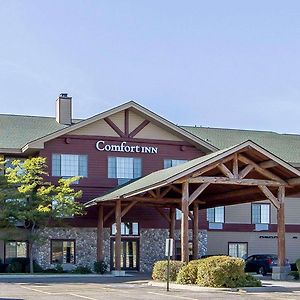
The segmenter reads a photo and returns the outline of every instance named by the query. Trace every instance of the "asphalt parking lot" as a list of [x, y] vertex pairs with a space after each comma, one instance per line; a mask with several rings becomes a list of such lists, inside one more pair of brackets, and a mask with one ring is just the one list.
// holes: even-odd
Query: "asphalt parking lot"
[[247, 293], [243, 291], [196, 291], [171, 289], [168, 293], [165, 288], [149, 286], [147, 280], [140, 278], [119, 278], [83, 279], [77, 278], [73, 279], [31, 280], [18, 280], [15, 282], [0, 282], [0, 300], [55, 300], [60, 299], [64, 300], [75, 299], [104, 300], [129, 299], [141, 299], [145, 300], [162, 299], [162, 300], [173, 299], [193, 300], [200, 299], [249, 299], [253, 300], [258, 299], [300, 299], [300, 290], [296, 291], [292, 291], [292, 289], [288, 289], [284, 292], [265, 292]]

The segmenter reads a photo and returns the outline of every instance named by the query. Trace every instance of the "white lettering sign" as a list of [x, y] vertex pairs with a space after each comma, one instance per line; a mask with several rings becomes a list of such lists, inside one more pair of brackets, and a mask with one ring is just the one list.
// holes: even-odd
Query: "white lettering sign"
[[118, 145], [110, 144], [106, 144], [105, 141], [101, 140], [96, 142], [96, 149], [100, 151], [115, 152], [137, 153], [139, 153], [158, 154], [158, 149], [157, 147], [147, 146], [138, 146], [140, 145], [128, 146], [126, 142], [122, 142], [122, 143]]

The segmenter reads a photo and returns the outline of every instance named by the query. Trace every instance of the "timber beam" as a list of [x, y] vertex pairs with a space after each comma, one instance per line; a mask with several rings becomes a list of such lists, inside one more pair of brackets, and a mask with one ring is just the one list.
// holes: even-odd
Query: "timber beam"
[[284, 184], [281, 182], [271, 180], [253, 179], [239, 179], [224, 177], [217, 177], [203, 176], [199, 176], [201, 177], [191, 178], [187, 181], [190, 183], [202, 183], [223, 184], [230, 184], [237, 185], [256, 186], [263, 185], [274, 186], [280, 186]]

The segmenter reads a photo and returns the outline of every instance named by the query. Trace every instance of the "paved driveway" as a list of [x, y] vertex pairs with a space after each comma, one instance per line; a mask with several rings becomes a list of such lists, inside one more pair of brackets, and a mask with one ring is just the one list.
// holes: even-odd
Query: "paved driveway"
[[253, 300], [260, 299], [300, 299], [300, 291], [293, 291], [289, 289], [284, 292], [247, 293], [243, 292], [217, 291], [205, 291], [201, 292], [197, 291], [181, 290], [172, 289], [170, 292], [166, 292], [165, 288], [148, 286], [148, 282], [140, 278], [108, 278], [99, 280], [85, 278], [84, 282], [73, 282], [73, 280], [67, 279], [52, 280], [52, 282], [34, 282], [34, 280], [30, 280], [26, 282], [20, 282], [0, 283], [0, 300], [59, 300], [66, 300], [73, 299], [78, 300], [82, 299], [97, 300], [135, 299], [144, 300], [163, 299], [161, 300], [179, 299], [185, 300], [208, 299], [228, 299], [232, 300], [239, 299], [249, 299]]

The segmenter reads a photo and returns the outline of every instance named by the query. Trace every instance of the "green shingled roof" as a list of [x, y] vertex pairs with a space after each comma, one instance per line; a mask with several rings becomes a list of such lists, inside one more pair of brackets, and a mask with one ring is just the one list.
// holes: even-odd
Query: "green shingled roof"
[[[0, 117], [0, 148], [15, 148], [19, 149], [26, 145], [29, 142], [42, 137], [49, 134], [62, 129], [68, 127], [68, 125], [64, 125], [57, 123], [54, 117], [25, 116], [21, 115], [6, 115], [2, 114]], [[78, 122], [78, 120], [74, 120], [74, 122]]]
[[300, 163], [300, 135], [286, 134], [279, 134], [274, 132], [264, 131], [239, 130], [235, 129], [228, 129], [214, 128], [202, 127], [182, 126], [180, 127], [199, 137], [203, 139], [217, 148], [222, 149], [234, 145], [238, 144], [246, 140], [251, 140], [258, 144], [282, 159], [288, 162], [293, 163]]
[[[286, 134], [280, 134], [273, 132], [230, 129], [184, 126], [180, 127], [220, 149], [235, 145], [247, 140], [251, 140], [257, 143], [284, 160], [291, 163], [300, 163], [300, 135]], [[0, 114], [0, 149], [20, 149], [28, 143], [45, 136], [68, 127], [68, 126], [57, 123], [54, 117], [27, 116], [19, 115], [10, 115]], [[82, 120], [73, 120], [74, 124]]]

